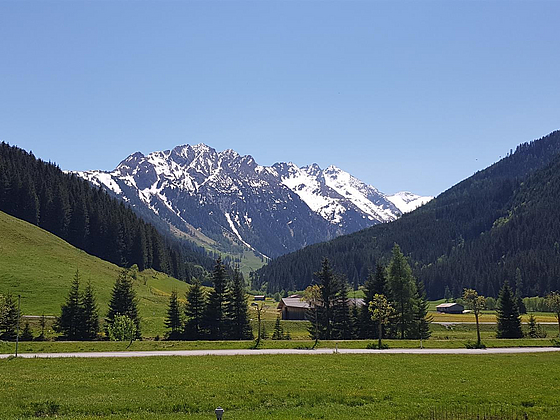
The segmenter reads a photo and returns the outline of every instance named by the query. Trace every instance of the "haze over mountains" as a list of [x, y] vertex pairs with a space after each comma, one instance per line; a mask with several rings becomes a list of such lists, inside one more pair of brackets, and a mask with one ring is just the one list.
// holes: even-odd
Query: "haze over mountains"
[[168, 223], [176, 231], [196, 240], [205, 237], [217, 242], [223, 247], [244, 246], [264, 256], [275, 257], [301, 248], [307, 245], [327, 240], [377, 224], [396, 220], [403, 214], [429, 201], [433, 197], [422, 197], [405, 191], [389, 196], [366, 184], [334, 165], [324, 169], [315, 164], [301, 168], [292, 163], [278, 163], [268, 167], [257, 164], [251, 156], [242, 156], [232, 150], [218, 151], [204, 144], [178, 146], [171, 150], [154, 152], [147, 155], [137, 152], [124, 159], [112, 172], [96, 171], [77, 172], [79, 176], [105, 188], [131, 205], [148, 220]]

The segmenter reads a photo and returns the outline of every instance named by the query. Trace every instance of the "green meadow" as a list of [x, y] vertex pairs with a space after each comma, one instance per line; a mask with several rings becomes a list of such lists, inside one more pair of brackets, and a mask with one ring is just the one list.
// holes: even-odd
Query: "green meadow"
[[557, 419], [560, 409], [560, 354], [473, 355], [469, 356], [437, 355], [334, 355], [314, 355], [162, 357], [132, 359], [20, 359], [0, 360], [0, 418], [27, 418], [44, 417], [96, 419], [100, 418], [121, 419], [214, 419], [213, 411], [218, 405], [225, 409], [224, 419], [388, 419], [428, 419], [433, 411], [451, 413], [507, 412], [503, 418]]

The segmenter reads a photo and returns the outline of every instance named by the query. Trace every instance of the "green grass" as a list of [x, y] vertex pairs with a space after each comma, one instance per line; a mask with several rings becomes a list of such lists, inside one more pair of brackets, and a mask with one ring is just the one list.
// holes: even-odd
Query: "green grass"
[[434, 408], [456, 413], [505, 410], [520, 417], [526, 412], [529, 419], [556, 419], [560, 410], [560, 354], [520, 354], [512, 355], [457, 356], [451, 355], [299, 355], [218, 357], [117, 359], [22, 359], [0, 360], [0, 418], [30, 418], [49, 415], [65, 419], [83, 418], [140, 419], [212, 419], [214, 407], [221, 406], [225, 409], [224, 419], [354, 419], [358, 418], [387, 419], [428, 418]]
[[[22, 313], [26, 315], [58, 315], [68, 293], [73, 276], [78, 268], [84, 285], [90, 279], [95, 289], [101, 314], [105, 316], [113, 285], [121, 269], [117, 266], [90, 255], [70, 245], [56, 236], [28, 223], [0, 212], [0, 293], [21, 294]], [[146, 270], [138, 274], [134, 284], [139, 300], [139, 310], [143, 320], [143, 334], [153, 336], [164, 333], [163, 321], [167, 307], [168, 297], [174, 287], [182, 297], [189, 286], [185, 283], [153, 270]]]

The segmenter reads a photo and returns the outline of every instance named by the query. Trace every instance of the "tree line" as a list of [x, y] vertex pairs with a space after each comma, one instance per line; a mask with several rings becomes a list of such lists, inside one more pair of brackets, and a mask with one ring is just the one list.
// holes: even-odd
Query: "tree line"
[[[507, 281], [505, 281], [500, 290], [496, 305], [496, 318], [497, 322], [496, 335], [497, 338], [515, 339], [524, 337], [525, 335], [521, 327], [521, 312], [524, 306], [520, 306], [520, 302]], [[477, 343], [472, 347], [479, 348], [485, 347], [481, 340], [479, 324], [479, 320], [482, 310], [486, 308], [486, 298], [478, 293], [475, 289], [465, 289], [462, 296], [462, 300], [475, 316], [477, 335]], [[551, 292], [544, 300], [547, 308], [554, 313], [557, 318], [560, 338], [560, 293], [556, 292]], [[542, 338], [546, 337], [546, 333], [537, 322], [535, 317], [531, 314], [528, 320], [528, 331], [526, 335], [531, 338]]]
[[176, 290], [171, 293], [165, 324], [168, 329], [167, 338], [173, 340], [243, 340], [252, 339], [253, 335], [248, 312], [248, 307], [243, 278], [238, 268], [234, 269], [230, 276], [220, 257], [218, 257], [211, 275], [213, 287], [209, 292], [205, 292], [199, 281], [194, 281], [185, 296], [185, 302], [184, 306], [180, 304]]
[[[309, 304], [308, 317], [310, 323], [309, 332], [312, 339], [359, 339], [380, 338], [380, 331], [385, 337], [398, 338], [420, 338], [429, 339], [431, 318], [428, 314], [428, 303], [422, 283], [415, 279], [408, 262], [396, 243], [393, 248], [391, 261], [387, 267], [378, 264], [375, 273], [370, 273], [364, 286], [365, 297], [363, 306], [348, 298], [349, 287], [344, 277], [336, 274], [331, 267], [328, 259], [323, 259], [320, 272], [315, 273], [317, 283], [306, 288], [303, 299]], [[384, 301], [391, 309], [385, 318], [372, 318], [374, 311], [379, 310]]]
[[179, 279], [188, 280], [194, 276], [201, 278], [212, 266], [212, 260], [207, 257], [203, 249], [185, 241], [179, 241], [160, 234], [152, 225], [145, 222], [121, 201], [111, 197], [100, 188], [95, 188], [90, 184], [74, 175], [65, 173], [56, 165], [37, 159], [30, 153], [2, 142], [0, 146], [0, 210], [40, 227], [67, 241], [74, 246], [105, 260], [123, 267], [129, 267], [135, 264], [141, 269], [152, 268]]
[[374, 271], [377, 264], [387, 265], [391, 257], [393, 243], [398, 242], [409, 261], [414, 275], [424, 283], [428, 297], [433, 300], [443, 297], [446, 286], [454, 297], [460, 297], [464, 288], [473, 288], [488, 296], [496, 298], [504, 281], [514, 279], [519, 269], [523, 280], [520, 296], [543, 296], [552, 291], [560, 289], [560, 226], [557, 222], [560, 216], [560, 130], [539, 140], [519, 146], [516, 151], [488, 168], [477, 173], [446, 191], [427, 204], [393, 222], [379, 225], [323, 243], [312, 245], [299, 251], [276, 258], [257, 271], [252, 277], [254, 289], [264, 287], [270, 293], [286, 290], [302, 290], [313, 282], [313, 267], [320, 266], [322, 258], [327, 257], [334, 270], [345, 275], [354, 288], [366, 281], [370, 271]]

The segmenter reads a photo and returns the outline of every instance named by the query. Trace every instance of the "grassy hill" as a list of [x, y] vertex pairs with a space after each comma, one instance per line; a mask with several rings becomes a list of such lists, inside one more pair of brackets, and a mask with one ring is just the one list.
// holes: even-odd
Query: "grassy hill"
[[[22, 313], [26, 315], [58, 315], [69, 289], [71, 280], [78, 268], [84, 285], [90, 279], [96, 291], [101, 316], [105, 316], [113, 284], [121, 269], [117, 266], [90, 255], [76, 248], [54, 235], [29, 223], [0, 212], [0, 293], [21, 294]], [[139, 301], [139, 308], [143, 321], [143, 333], [149, 335], [161, 334], [164, 330], [163, 321], [167, 307], [168, 297], [173, 288], [177, 289], [179, 296], [183, 296], [189, 285], [154, 270], [146, 270], [137, 274], [135, 287]]]

